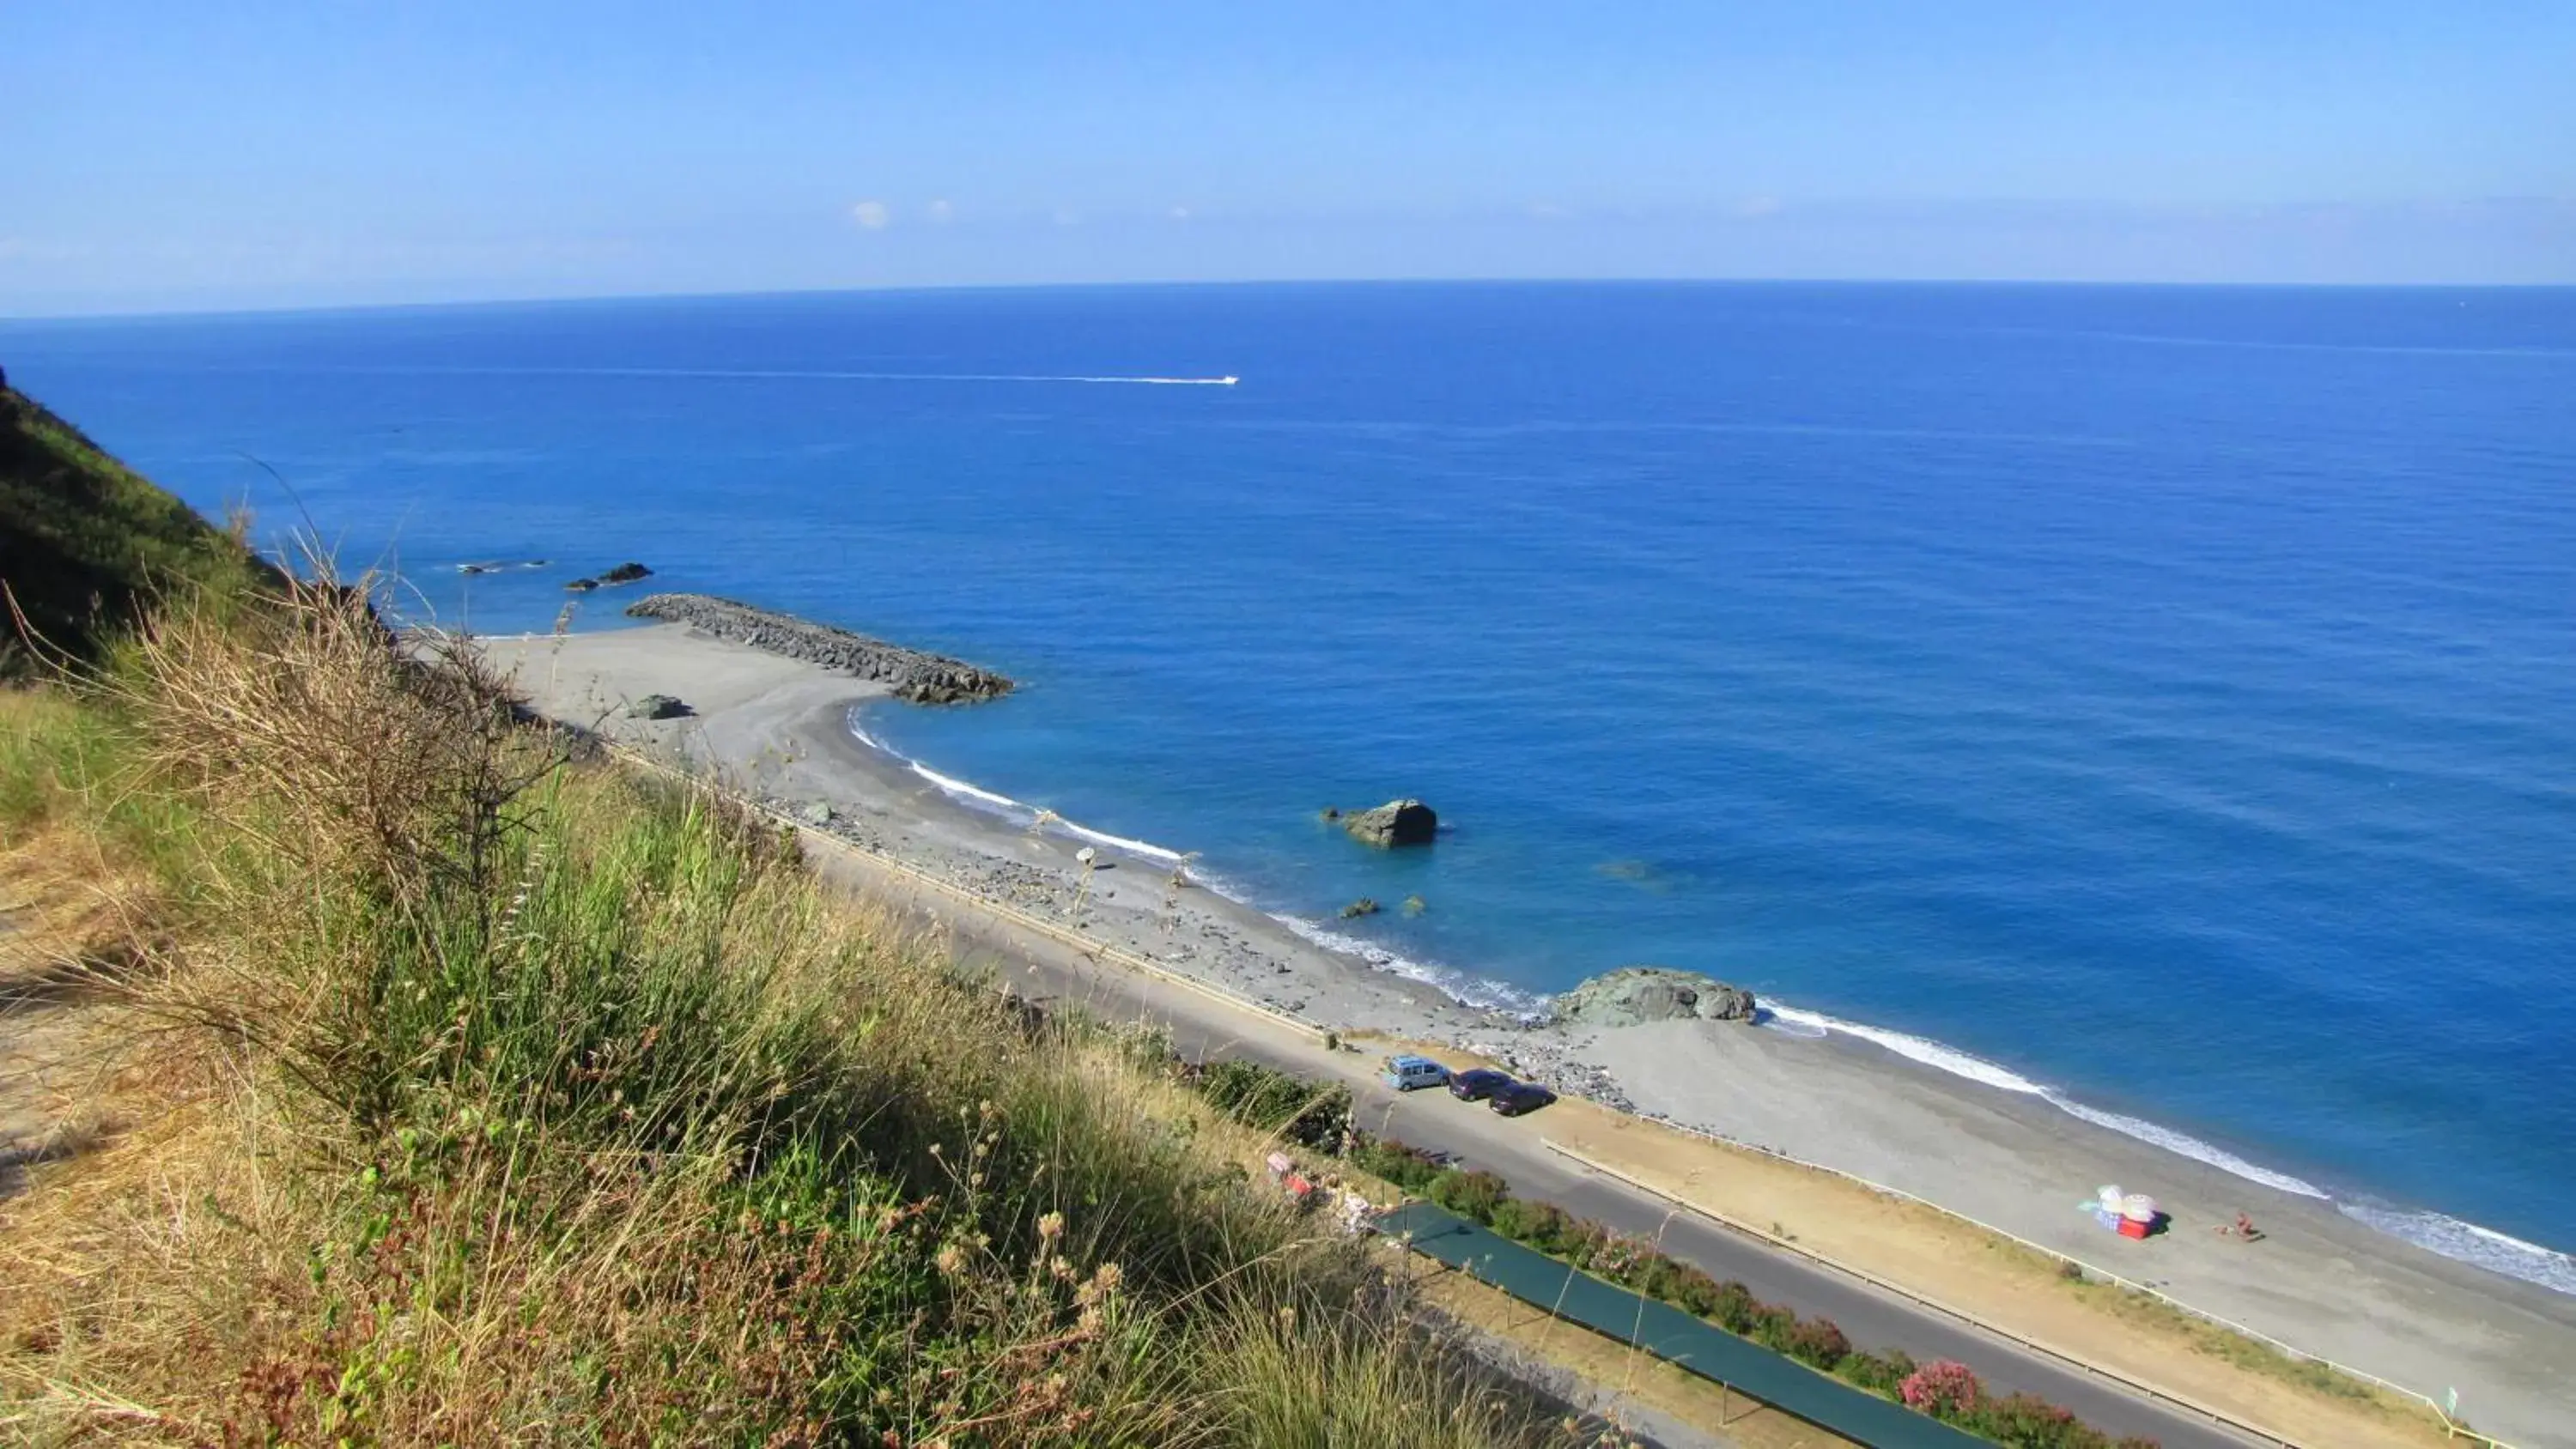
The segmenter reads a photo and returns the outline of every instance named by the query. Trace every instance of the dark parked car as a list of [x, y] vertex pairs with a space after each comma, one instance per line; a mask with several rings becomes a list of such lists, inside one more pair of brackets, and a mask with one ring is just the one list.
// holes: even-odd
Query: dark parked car
[[1499, 1089], [1515, 1085], [1515, 1080], [1501, 1071], [1479, 1068], [1453, 1074], [1449, 1081], [1449, 1089], [1452, 1095], [1462, 1100], [1473, 1101], [1486, 1099]]
[[1489, 1106], [1500, 1116], [1517, 1116], [1541, 1108], [1556, 1100], [1556, 1094], [1541, 1085], [1514, 1081], [1494, 1089], [1489, 1097]]

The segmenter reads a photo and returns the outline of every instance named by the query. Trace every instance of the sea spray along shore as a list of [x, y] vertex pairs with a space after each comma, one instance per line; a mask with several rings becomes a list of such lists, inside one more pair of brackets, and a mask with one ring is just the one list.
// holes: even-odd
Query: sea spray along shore
[[[2433, 1211], [2401, 1208], [2329, 1189], [2166, 1125], [2087, 1104], [2065, 1091], [1938, 1041], [1795, 1006], [1775, 998], [1765, 1003], [1763, 1022], [1791, 1034], [1862, 1041], [1934, 1071], [1991, 1089], [2036, 1098], [2073, 1117], [2276, 1191], [2328, 1203], [2357, 1222], [2458, 1261], [2565, 1293], [2576, 1294], [2576, 1256]], [[1021, 828], [1058, 833], [1168, 864], [1188, 862], [1196, 883], [1254, 907], [1299, 938], [1339, 957], [1432, 986], [1463, 1006], [1498, 1015], [1520, 1028], [1546, 1027], [1555, 1015], [1550, 998], [1462, 967], [1412, 958], [1336, 927], [1334, 922], [1269, 908], [1194, 853], [1103, 832], [1057, 813], [942, 773], [883, 742], [864, 727], [865, 705], [851, 709], [850, 732], [863, 744], [888, 756], [969, 808], [990, 811]], [[1537, 1078], [1628, 1110], [1636, 1106], [1614, 1072], [1572, 1060], [1539, 1033], [1524, 1033], [1524, 1044], [1500, 1052]], [[1010, 884], [1014, 895], [1044, 896], [1033, 875]]]
[[[2036, 1098], [2076, 1118], [2283, 1193], [2330, 1203], [2354, 1220], [2464, 1263], [2576, 1295], [2576, 1256], [2434, 1212], [2398, 1208], [2330, 1190], [2163, 1124], [2094, 1106], [2025, 1075], [1938, 1042], [1773, 1001], [1768, 1019], [1790, 1030], [1864, 1041], [1921, 1065], [1988, 1088]], [[1500, 1013], [1518, 1028], [1544, 1026], [1552, 1015], [1548, 998], [1453, 965], [1415, 960], [1319, 920], [1270, 909], [1191, 856], [1167, 846], [1110, 834], [932, 768], [884, 743], [864, 728], [862, 705], [851, 710], [850, 733], [970, 808], [993, 812], [1018, 827], [1055, 832], [1171, 865], [1190, 858], [1197, 883], [1254, 907], [1306, 942], [1343, 958], [1433, 986], [1464, 1006]], [[1011, 682], [961, 663], [774, 611], [705, 596], [661, 594], [629, 606], [629, 615], [683, 622], [713, 637], [890, 685], [895, 698], [931, 703], [999, 696]], [[1638, 1102], [1612, 1071], [1577, 1060], [1546, 1034], [1522, 1031], [1522, 1039], [1501, 1052], [1543, 1080], [1629, 1110]], [[1007, 884], [1012, 895], [1043, 893], [1023, 878]], [[1301, 1008], [1265, 994], [1267, 1005]]]
[[[2071, 1114], [2037, 1091], [1995, 1090], [1905, 1053], [1905, 1039], [1865, 1040], [1849, 1024], [1783, 1011], [1789, 1031], [1698, 1020], [1532, 1026], [1519, 1013], [1464, 1005], [1445, 992], [1321, 945], [1258, 908], [1197, 885], [1176, 886], [1170, 849], [1122, 850], [1106, 834], [1035, 821], [1018, 802], [956, 782], [865, 742], [849, 722], [883, 687], [667, 627], [489, 641], [493, 654], [550, 714], [603, 721], [613, 735], [717, 773], [783, 809], [985, 895], [1082, 924], [1085, 931], [1259, 1003], [1347, 1033], [1453, 1046], [1599, 1098], [1882, 1181], [2065, 1252], [2153, 1277], [2177, 1298], [2397, 1382], [2459, 1386], [2476, 1422], [2532, 1443], [2564, 1442], [2538, 1430], [2564, 1422], [2565, 1386], [2547, 1365], [2576, 1358], [2576, 1298], [2449, 1260], [2377, 1232], [2321, 1199], [2282, 1191]], [[2135, 1249], [2112, 1242], [2074, 1208], [2098, 1183], [2151, 1190], [2175, 1216], [2175, 1231]], [[662, 691], [688, 698], [689, 719], [627, 720], [620, 702]], [[2269, 1235], [2253, 1252], [2208, 1230], [2249, 1209]], [[1895, 1263], [1921, 1268], [1899, 1237], [1886, 1245]], [[1084, 842], [1097, 847], [1088, 868], [1073, 853]]]

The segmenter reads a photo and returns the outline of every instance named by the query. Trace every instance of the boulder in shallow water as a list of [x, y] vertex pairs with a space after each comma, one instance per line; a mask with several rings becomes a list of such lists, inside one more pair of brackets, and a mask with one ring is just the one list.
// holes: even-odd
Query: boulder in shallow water
[[1354, 812], [1343, 818], [1342, 826], [1355, 840], [1380, 848], [1431, 843], [1437, 832], [1437, 816], [1433, 809], [1419, 799], [1406, 798], [1368, 810]]
[[616, 566], [599, 575], [599, 582], [608, 585], [622, 584], [643, 579], [651, 575], [652, 571], [641, 563], [629, 561]]
[[587, 592], [595, 590], [601, 587], [599, 581], [593, 578], [583, 577], [568, 581], [565, 586], [567, 591], [578, 592]]
[[1640, 966], [1621, 968], [1586, 981], [1555, 997], [1554, 1008], [1558, 1020], [1604, 1026], [1628, 1026], [1656, 1020], [1691, 1019], [1753, 1021], [1757, 1010], [1753, 993], [1696, 973], [1660, 967]]

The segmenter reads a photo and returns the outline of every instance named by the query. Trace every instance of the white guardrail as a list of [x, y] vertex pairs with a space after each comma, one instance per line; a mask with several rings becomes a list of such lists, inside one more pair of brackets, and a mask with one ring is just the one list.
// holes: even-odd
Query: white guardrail
[[[672, 778], [691, 787], [713, 791], [799, 834], [864, 858], [867, 863], [1106, 962], [1257, 1016], [1319, 1044], [1329, 1035], [1322, 1028], [1166, 966], [1141, 953], [1119, 947], [924, 870], [889, 853], [815, 827], [703, 775], [684, 770], [630, 747], [600, 740], [601, 748], [614, 758]], [[1885, 1196], [1911, 1202], [2055, 1260], [2076, 1265], [2089, 1276], [2156, 1299], [2188, 1315], [2270, 1347], [2294, 1359], [2310, 1362], [2424, 1405], [2446, 1429], [2446, 1436], [2500, 1449], [2515, 1447], [2454, 1422], [2439, 1401], [2408, 1387], [2316, 1355], [2243, 1324], [2197, 1308], [2147, 1286], [1897, 1188], [1755, 1144], [1673, 1122], [1651, 1119], [1659, 1126], [1840, 1178]], [[2005, 1328], [1643, 1182], [1548, 1138], [1542, 1141], [1549, 1150], [1725, 1226], [2103, 1378], [2274, 1443], [2301, 1449], [2297, 1441]]]
[[[2158, 1290], [1911, 1193], [1839, 1169], [1714, 1132], [1656, 1119], [1661, 1127], [1844, 1180], [1878, 1194], [1917, 1205], [2061, 1263], [2074, 1265], [2088, 1276], [2152, 1298], [2184, 1314], [2262, 1344], [2293, 1359], [2312, 1363], [2423, 1405], [2445, 1429], [2446, 1438], [2468, 1441], [2494, 1449], [2515, 1447], [2455, 1422], [2440, 1401], [2406, 1386], [2314, 1354], [2244, 1324], [2195, 1307]], [[1542, 1139], [1544, 1147], [1574, 1162], [1738, 1232], [2088, 1372], [2273, 1443], [2304, 1449], [2296, 1440], [2049, 1344], [2000, 1326], [1954, 1306], [1650, 1184], [1552, 1139]]]

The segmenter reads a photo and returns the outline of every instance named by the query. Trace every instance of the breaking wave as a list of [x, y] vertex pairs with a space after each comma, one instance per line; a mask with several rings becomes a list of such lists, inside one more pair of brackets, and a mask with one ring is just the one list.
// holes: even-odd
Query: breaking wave
[[[2576, 1257], [2443, 1214], [2340, 1199], [2316, 1184], [2257, 1163], [2176, 1129], [2091, 1106], [1999, 1064], [1926, 1038], [1773, 1001], [1765, 1005], [1766, 1027], [1804, 1037], [1850, 1036], [1934, 1070], [1997, 1090], [2038, 1098], [2072, 1117], [2278, 1191], [2331, 1203], [2347, 1217], [2447, 1258], [2576, 1296]], [[1424, 962], [1298, 916], [1268, 911], [1269, 917], [1308, 943], [1360, 960], [1375, 969], [1432, 986], [1462, 1004], [1537, 1021], [1548, 1014], [1552, 997], [1439, 964]], [[860, 742], [887, 755], [962, 803], [1032, 826], [1039, 812], [1024, 802], [935, 771], [869, 735], [853, 715], [848, 729]], [[1047, 828], [1151, 859], [1179, 864], [1185, 855], [1162, 846], [1101, 832], [1054, 815]], [[1255, 904], [1204, 872], [1196, 873], [1200, 884], [1243, 905]]]
[[1525, 1019], [1543, 1018], [1549, 1010], [1549, 997], [1451, 968], [1408, 958], [1383, 947], [1294, 916], [1273, 912], [1269, 916], [1306, 941], [1335, 952], [1359, 958], [1375, 969], [1433, 986], [1457, 1001], [1482, 1009], [1499, 1011]]
[[1998, 1090], [2037, 1097], [2076, 1118], [2280, 1191], [2318, 1199], [2331, 1197], [2325, 1190], [2294, 1176], [2269, 1169], [2188, 1134], [2144, 1120], [2088, 1106], [2056, 1090], [1999, 1065], [1933, 1041], [1894, 1030], [1850, 1022], [1820, 1013], [1773, 1002], [1768, 1008], [1776, 1019], [1812, 1034], [1841, 1034], [1865, 1040], [1918, 1063]]
[[[910, 771], [961, 802], [1002, 815], [1023, 826], [1036, 827], [1041, 817], [1040, 808], [969, 782], [937, 772], [921, 762], [899, 752], [867, 732], [853, 713], [847, 727], [851, 735], [863, 744], [905, 765]], [[1186, 858], [1183, 853], [1156, 844], [1100, 831], [1047, 810], [1045, 814], [1046, 828], [1164, 864], [1179, 864]]]
[[2449, 1258], [2576, 1296], [2576, 1257], [2471, 1223], [2434, 1212], [2393, 1209], [2362, 1202], [2337, 1201], [2339, 1212], [2372, 1228]]

